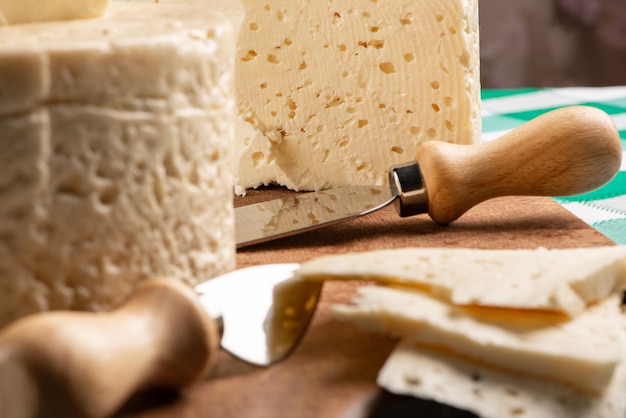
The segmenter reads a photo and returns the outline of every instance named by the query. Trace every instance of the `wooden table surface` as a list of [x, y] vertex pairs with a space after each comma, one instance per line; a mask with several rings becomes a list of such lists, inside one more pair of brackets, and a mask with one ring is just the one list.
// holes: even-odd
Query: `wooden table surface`
[[[359, 330], [350, 324], [336, 322], [330, 317], [329, 306], [335, 302], [348, 300], [359, 283], [328, 282], [324, 286], [322, 297], [311, 328], [292, 356], [275, 366], [265, 369], [247, 365], [221, 352], [216, 367], [206, 380], [182, 393], [148, 392], [135, 397], [118, 416], [125, 417], [162, 418], [169, 417], [199, 418], [203, 417], [264, 418], [320, 418], [402, 417], [449, 418], [474, 417], [468, 413], [417, 399], [392, 395], [377, 388], [375, 381], [378, 372], [396, 342], [388, 337]], [[301, 262], [319, 255], [411, 246], [422, 247], [467, 247], [491, 249], [506, 248], [564, 248], [612, 245], [611, 241], [571, 214], [549, 198], [507, 197], [484, 202], [449, 226], [436, 225], [425, 215], [401, 219], [391, 207], [358, 219], [301, 235], [240, 250], [237, 256], [238, 267], [277, 262]], [[287, 192], [279, 188], [265, 188], [235, 199], [236, 206], [282, 196]]]

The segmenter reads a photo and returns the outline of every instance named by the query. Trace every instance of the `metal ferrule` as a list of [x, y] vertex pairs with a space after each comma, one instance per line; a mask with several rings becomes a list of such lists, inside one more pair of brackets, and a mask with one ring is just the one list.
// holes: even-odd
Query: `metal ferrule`
[[413, 162], [391, 167], [389, 174], [389, 182], [392, 193], [398, 197], [394, 201], [394, 205], [397, 212], [401, 217], [406, 217], [424, 213], [428, 213], [428, 200], [425, 186], [420, 168], [417, 162]]

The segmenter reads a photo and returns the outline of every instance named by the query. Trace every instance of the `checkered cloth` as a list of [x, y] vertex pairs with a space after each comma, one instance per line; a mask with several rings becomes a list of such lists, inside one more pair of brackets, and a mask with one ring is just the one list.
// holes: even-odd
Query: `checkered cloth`
[[[483, 134], [482, 141], [494, 139], [541, 114], [557, 108], [572, 105], [590, 105], [606, 111], [614, 119], [622, 139], [622, 149], [626, 150], [626, 86], [622, 87], [534, 89], [498, 90], [485, 90], [482, 94]], [[613, 241], [618, 244], [626, 244], [626, 156], [624, 156], [622, 167], [616, 177], [607, 185], [590, 193], [564, 198], [553, 198], [567, 209]]]

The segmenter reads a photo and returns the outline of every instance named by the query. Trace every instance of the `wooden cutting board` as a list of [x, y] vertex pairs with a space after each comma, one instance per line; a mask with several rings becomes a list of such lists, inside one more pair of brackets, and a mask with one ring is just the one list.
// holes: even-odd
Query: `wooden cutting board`
[[[206, 380], [180, 394], [152, 391], [137, 396], [120, 412], [119, 417], [163, 418], [167, 417], [300, 418], [422, 417], [429, 418], [466, 418], [474, 415], [426, 401], [393, 395], [376, 388], [376, 375], [396, 343], [392, 338], [363, 331], [349, 324], [334, 322], [329, 313], [331, 303], [347, 301], [360, 283], [341, 283], [329, 282], [324, 285], [322, 297], [311, 328], [293, 355], [281, 363], [266, 369], [249, 366], [221, 352], [216, 367]], [[403, 219], [398, 217], [392, 207], [352, 221], [239, 251], [237, 258], [238, 267], [277, 262], [301, 262], [319, 255], [411, 246], [428, 247], [469, 247], [490, 249], [505, 248], [564, 248], [614, 245], [611, 241], [548, 198], [509, 197], [496, 199], [483, 203], [449, 226], [436, 225], [425, 215]], [[274, 198], [290, 193], [278, 188], [265, 188], [235, 199], [236, 206]]]

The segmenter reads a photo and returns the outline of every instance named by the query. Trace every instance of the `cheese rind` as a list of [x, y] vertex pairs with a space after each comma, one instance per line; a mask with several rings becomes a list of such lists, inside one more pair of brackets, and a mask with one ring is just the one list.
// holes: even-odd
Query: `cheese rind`
[[343, 2], [274, 0], [266, 2], [245, 0], [246, 16], [240, 32], [236, 63], [238, 107], [244, 119], [254, 125], [260, 134], [239, 138], [238, 151], [241, 161], [238, 173], [238, 191], [272, 181], [296, 190], [314, 190], [333, 186], [386, 184], [389, 167], [413, 159], [420, 143], [433, 139], [466, 144], [478, 142], [481, 130], [478, 40], [478, 2], [474, 0], [414, 1], [377, 2], [362, 0], [351, 0]]
[[[124, 301], [139, 281], [154, 276], [170, 277], [194, 284], [235, 268], [234, 212], [232, 207], [234, 114], [233, 69], [237, 28], [242, 14], [233, 4], [232, 15], [220, 12], [223, 2], [176, 3], [163, 0], [159, 3], [112, 2], [108, 17], [95, 20], [9, 26], [0, 28], [0, 127], [0, 203], [0, 325], [32, 312], [53, 309], [106, 310]], [[21, 72], [13, 70], [19, 63], [28, 63]]]
[[43, 1], [39, 0], [0, 0], [0, 25], [5, 24], [17, 24], [46, 21], [67, 20], [93, 18], [101, 17], [105, 14], [110, 0], [47, 0]]
[[475, 362], [518, 374], [537, 377], [561, 383], [585, 391], [595, 393], [601, 392], [610, 382], [623, 350], [623, 327], [620, 319], [619, 298], [613, 297], [589, 308], [575, 318], [567, 319], [551, 314], [489, 311], [482, 308], [467, 308], [451, 305], [417, 292], [375, 286], [361, 287], [353, 305], [337, 305], [332, 308], [336, 318], [354, 322], [367, 329], [389, 333], [425, 345], [439, 347]]
[[456, 304], [553, 311], [574, 315], [583, 311], [585, 307], [625, 287], [625, 274], [626, 246], [589, 248], [557, 249], [489, 250], [457, 248], [411, 248], [384, 250], [316, 258], [303, 264], [296, 275], [309, 279], [369, 279], [425, 288], [434, 294]]

